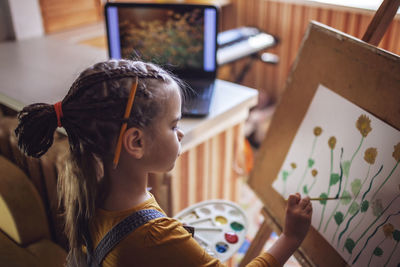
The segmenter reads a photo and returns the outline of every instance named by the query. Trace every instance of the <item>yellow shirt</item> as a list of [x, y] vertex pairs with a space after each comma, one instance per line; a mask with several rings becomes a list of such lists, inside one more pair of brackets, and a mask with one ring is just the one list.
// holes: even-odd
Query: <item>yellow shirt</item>
[[[170, 266], [177, 267], [182, 266], [186, 267], [191, 266], [224, 266], [219, 260], [208, 255], [205, 251], [192, 237], [183, 227], [179, 221], [167, 217], [163, 217], [151, 221], [136, 229], [118, 244], [106, 257], [103, 261], [103, 267], [144, 266]], [[100, 209], [96, 209], [96, 215], [90, 226], [90, 232], [93, 242], [95, 248], [108, 231], [115, 225], [125, 218], [135, 212], [144, 209], [155, 209], [164, 213], [152, 195], [150, 198], [141, 204], [131, 209], [123, 211], [108, 211]], [[279, 266], [278, 262], [268, 253], [263, 253], [246, 266], [252, 267], [263, 266], [273, 267]]]

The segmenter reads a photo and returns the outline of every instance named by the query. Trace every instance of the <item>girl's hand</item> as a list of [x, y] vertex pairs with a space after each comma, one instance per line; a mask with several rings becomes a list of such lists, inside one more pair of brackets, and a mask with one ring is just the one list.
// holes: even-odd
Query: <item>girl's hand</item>
[[301, 199], [301, 195], [297, 193], [297, 194], [289, 196], [287, 205], [286, 214], [285, 224], [284, 228], [283, 233], [275, 243], [268, 251], [282, 266], [296, 250], [300, 245], [307, 233], [311, 222], [312, 210], [310, 199], [307, 197]]
[[300, 194], [296, 193], [295, 195], [290, 195], [288, 199], [287, 207], [286, 212], [285, 226], [283, 232], [285, 236], [294, 241], [301, 243], [305, 237], [309, 229], [311, 223], [312, 209], [312, 205], [310, 201], [309, 197], [301, 198]]

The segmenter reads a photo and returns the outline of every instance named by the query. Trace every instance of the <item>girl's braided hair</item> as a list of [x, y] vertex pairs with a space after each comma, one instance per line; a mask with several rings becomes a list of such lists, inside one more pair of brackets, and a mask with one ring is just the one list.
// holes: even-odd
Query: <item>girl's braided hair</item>
[[[86, 261], [81, 249], [85, 242], [85, 232], [88, 228], [90, 218], [94, 215], [96, 203], [105, 193], [106, 176], [103, 177], [104, 162], [112, 159], [116, 141], [121, 125], [126, 104], [134, 78], [138, 76], [138, 84], [130, 118], [128, 120], [128, 127], [136, 127], [143, 128], [149, 125], [154, 117], [162, 110], [162, 104], [159, 96], [163, 83], [167, 84], [176, 83], [182, 90], [185, 86], [179, 79], [156, 65], [139, 61], [121, 60], [111, 60], [95, 64], [82, 72], [72, 85], [68, 93], [62, 101], [62, 114], [61, 123], [67, 133], [70, 147], [69, 159], [66, 163], [64, 171], [60, 173], [58, 181], [59, 201], [65, 211], [65, 232], [69, 241], [70, 251], [68, 257], [68, 262], [70, 266], [80, 265]], [[18, 138], [18, 147], [29, 156], [39, 157], [46, 153], [53, 143], [53, 138], [57, 125], [57, 119], [53, 105], [42, 103], [38, 103], [27, 106], [18, 114], [19, 124], [15, 131]]]

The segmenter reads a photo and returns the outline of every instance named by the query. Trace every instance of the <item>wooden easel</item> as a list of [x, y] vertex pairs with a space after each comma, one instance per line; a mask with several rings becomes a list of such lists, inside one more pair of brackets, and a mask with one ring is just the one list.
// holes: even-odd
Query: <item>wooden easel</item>
[[[393, 19], [400, 5], [400, 0], [384, 0], [371, 21], [362, 39], [362, 41], [374, 46], [378, 45]], [[244, 266], [254, 258], [259, 255], [270, 235], [274, 231], [278, 233], [282, 233], [282, 220], [281, 222], [277, 220], [276, 212], [271, 212], [267, 205], [261, 209], [261, 213], [265, 218], [250, 246], [240, 264], [240, 267]], [[301, 247], [296, 251], [295, 256], [302, 266], [312, 266], [321, 265], [321, 262], [316, 262], [311, 259], [303, 248]], [[346, 262], [338, 255], [333, 252], [326, 257], [324, 266], [345, 266]], [[304, 241], [308, 247], [316, 247], [320, 244], [314, 240], [310, 242], [309, 238]], [[396, 127], [395, 128], [400, 129], [400, 120], [395, 119], [386, 122]], [[368, 101], [364, 100], [360, 100], [358, 105], [365, 108], [369, 107]], [[252, 177], [250, 177], [249, 185], [254, 189], [261, 187], [259, 185], [251, 181]], [[263, 167], [259, 167], [257, 170], [257, 161], [254, 172], [268, 169], [268, 173], [271, 168]], [[272, 142], [269, 140], [276, 138], [276, 136], [270, 136], [266, 143], [270, 146]], [[320, 248], [322, 252], [325, 249], [331, 249], [323, 243]], [[269, 153], [279, 152], [286, 153], [285, 147], [284, 146], [283, 151], [278, 149]], [[317, 234], [315, 230], [312, 230], [312, 235]], [[400, 93], [396, 93], [396, 97], [400, 98]], [[279, 204], [283, 205], [283, 199], [281, 199]], [[278, 217], [282, 218], [283, 210]], [[284, 112], [280, 112], [279, 116], [283, 116]], [[275, 127], [273, 121], [271, 127]], [[270, 172], [274, 173], [275, 169]], [[301, 119], [300, 117], [297, 121]]]

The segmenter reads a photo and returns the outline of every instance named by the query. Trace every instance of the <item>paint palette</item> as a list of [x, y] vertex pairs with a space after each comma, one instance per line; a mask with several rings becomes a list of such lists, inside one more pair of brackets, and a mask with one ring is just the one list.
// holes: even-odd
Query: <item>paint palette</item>
[[185, 225], [194, 227], [195, 231], [194, 236], [195, 240], [212, 256], [217, 258], [222, 262], [226, 261], [236, 253], [245, 240], [247, 229], [247, 219], [243, 210], [236, 204], [232, 202], [224, 200], [212, 200], [198, 203], [187, 208], [178, 213], [174, 218], [180, 221]]

